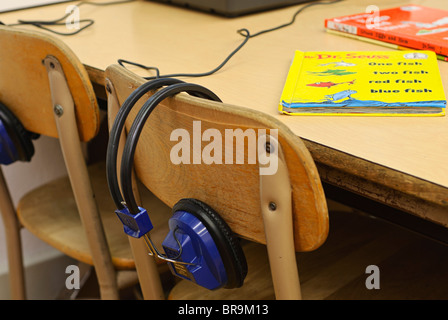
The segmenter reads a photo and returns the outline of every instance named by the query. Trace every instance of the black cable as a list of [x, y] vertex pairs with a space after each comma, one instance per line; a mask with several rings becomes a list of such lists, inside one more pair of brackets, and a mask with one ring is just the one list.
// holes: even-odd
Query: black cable
[[[78, 29], [72, 32], [69, 32], [65, 33], [57, 31], [47, 27], [45, 26], [60, 26], [65, 25], [65, 22], [53, 21], [35, 21], [23, 20], [19, 20], [18, 19], [19, 23], [11, 25], [7, 25], [9, 26], [26, 25], [32, 25], [36, 27], [53, 33], [59, 35], [68, 36], [77, 34], [82, 31], [94, 24], [94, 20], [90, 19], [81, 19], [77, 22], [83, 23], [86, 22], [86, 24]], [[59, 20], [66, 18], [64, 17]]]
[[165, 78], [168, 76], [160, 76], [160, 72], [158, 68], [157, 67], [145, 66], [145, 65], [134, 62], [127, 60], [122, 59], [118, 59], [118, 64], [124, 67], [125, 67], [124, 64], [129, 64], [135, 66], [136, 66], [145, 70], [153, 70], [156, 72], [156, 76], [154, 77], [144, 77], [144, 79], [148, 80], [152, 80], [152, 78]]
[[[57, 31], [47, 27], [48, 26], [58, 26], [65, 25], [65, 22], [61, 22], [73, 14], [73, 9], [72, 11], [66, 14], [60, 18], [52, 20], [23, 20], [19, 19], [17, 23], [13, 24], [9, 24], [6, 26], [31, 25], [40, 28], [58, 35], [69, 36], [77, 34], [82, 31], [94, 24], [94, 19], [81, 19], [77, 22], [87, 23], [75, 31], [66, 33]], [[82, 1], [75, 5], [74, 6], [78, 7], [82, 5], [105, 6], [126, 3], [135, 1], [137, 0], [117, 0], [119, 1], [102, 2], [98, 2]]]
[[181, 73], [164, 75], [160, 75], [160, 70], [156, 67], [150, 67], [137, 63], [122, 59], [118, 59], [119, 64], [124, 67], [123, 63], [130, 64], [142, 68], [146, 70], [152, 70], [150, 69], [156, 70], [156, 76], [148, 77], [144, 77], [144, 79], [149, 80], [160, 78], [173, 77], [201, 77], [210, 75], [216, 72], [222, 68], [231, 58], [235, 54], [246, 44], [249, 39], [250, 35], [248, 29], [241, 29], [246, 31], [247, 35], [241, 44], [227, 56], [221, 64], [212, 70], [207, 72], [201, 73], [194, 73], [196, 74], [188, 73]]
[[121, 165], [121, 179], [122, 193], [126, 206], [131, 214], [137, 214], [139, 211], [138, 205], [135, 199], [132, 186], [132, 172], [134, 155], [139, 137], [142, 130], [147, 119], [154, 109], [165, 99], [181, 92], [186, 92], [192, 95], [220, 102], [222, 101], [210, 90], [200, 85], [188, 83], [180, 83], [171, 85], [158, 91], [147, 100], [138, 113], [129, 131], [124, 148]]
[[120, 109], [118, 111], [110, 132], [106, 157], [106, 169], [109, 188], [111, 195], [118, 209], [123, 209], [124, 205], [121, 203], [124, 201], [121, 194], [117, 176], [117, 159], [120, 137], [124, 127], [127, 117], [134, 106], [138, 102], [141, 97], [150, 91], [156, 90], [168, 85], [179, 83], [183, 83], [183, 81], [176, 79], [166, 78], [164, 79], [159, 79], [144, 83], [130, 94], [124, 102]]
[[[293, 24], [294, 24], [296, 18], [301, 12], [310, 7], [316, 5], [323, 5], [332, 4], [343, 1], [344, 0], [331, 0], [333, 1], [322, 2], [324, 1], [313, 2], [306, 5], [305, 5], [296, 11], [293, 16], [291, 21], [287, 23], [271, 28], [260, 31], [254, 34], [249, 36], [249, 38], [252, 38], [260, 35], [263, 34], [281, 29], [289, 26]], [[241, 32], [239, 32], [247, 29], [241, 29], [237, 31], [237, 32], [241, 34]], [[245, 36], [244, 34], [241, 35]]]
[[260, 31], [254, 34], [250, 34], [250, 32], [248, 29], [244, 28], [237, 30], [237, 33], [243, 36], [245, 38], [240, 45], [227, 56], [221, 64], [217, 67], [207, 72], [199, 73], [180, 73], [174, 74], [160, 75], [160, 70], [156, 67], [150, 67], [143, 65], [143, 64], [122, 59], [118, 59], [118, 63], [125, 68], [125, 64], [127, 64], [139, 67], [145, 70], [156, 70], [156, 76], [143, 77], [147, 80], [168, 77], [201, 77], [210, 75], [218, 71], [247, 43], [249, 39], [257, 36], [263, 34], [281, 29], [291, 25], [295, 22], [297, 16], [304, 10], [309, 7], [316, 5], [322, 5], [331, 4], [343, 1], [344, 0], [333, 0], [331, 1], [327, 1], [325, 2], [321, 1], [310, 3], [302, 7], [295, 12], [290, 22], [271, 28]]

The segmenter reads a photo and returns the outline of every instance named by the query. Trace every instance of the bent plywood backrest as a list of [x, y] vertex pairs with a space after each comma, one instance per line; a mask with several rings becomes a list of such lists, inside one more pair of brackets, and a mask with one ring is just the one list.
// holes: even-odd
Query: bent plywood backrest
[[61, 65], [74, 101], [76, 110], [76, 117], [81, 140], [88, 141], [97, 134], [99, 126], [99, 112], [94, 92], [86, 71], [84, 67], [70, 49], [61, 41], [43, 33], [0, 26], [0, 101], [10, 109], [21, 121], [26, 129], [36, 133], [53, 137], [58, 136], [54, 115], [47, 71], [42, 61], [48, 56], [54, 56]]
[[[135, 155], [134, 167], [138, 177], [145, 186], [170, 207], [183, 198], [195, 198], [205, 202], [212, 207], [224, 218], [235, 233], [245, 238], [262, 243], [266, 243], [260, 204], [260, 181], [258, 163], [249, 165], [247, 147], [244, 155], [245, 159], [241, 165], [235, 161], [221, 164], [205, 164], [203, 160], [199, 164], [189, 163], [176, 164], [172, 160], [172, 150], [181, 143], [179, 137], [172, 139], [171, 135], [177, 128], [189, 132], [191, 145], [194, 139], [200, 139], [200, 150], [190, 150], [190, 160], [195, 152], [197, 157], [211, 142], [200, 136], [207, 128], [216, 130], [223, 136], [222, 145], [225, 145], [225, 130], [270, 129], [278, 129], [278, 136], [288, 168], [292, 192], [292, 200], [294, 227], [294, 243], [296, 251], [311, 251], [320, 246], [326, 239], [328, 232], [328, 215], [325, 197], [315, 165], [308, 151], [301, 140], [279, 121], [263, 113], [244, 108], [194, 97], [181, 93], [174, 97], [166, 99], [153, 111], [148, 119], [139, 139]], [[131, 92], [144, 83], [144, 79], [121, 67], [114, 65], [106, 69], [106, 80], [113, 84], [120, 106]], [[128, 131], [140, 107], [148, 99], [152, 91], [138, 102], [129, 115], [126, 124]], [[152, 208], [146, 208], [150, 216]], [[225, 149], [221, 153], [224, 158]]]

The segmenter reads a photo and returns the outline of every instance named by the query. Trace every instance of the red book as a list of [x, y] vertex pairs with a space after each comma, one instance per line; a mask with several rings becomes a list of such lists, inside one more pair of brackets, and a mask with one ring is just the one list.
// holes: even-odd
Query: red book
[[389, 9], [377, 10], [372, 6], [367, 9], [369, 12], [328, 19], [325, 20], [325, 27], [328, 29], [355, 35], [394, 44], [403, 47], [424, 50], [430, 50], [435, 52], [440, 55], [448, 56], [448, 10], [443, 10], [411, 4]]

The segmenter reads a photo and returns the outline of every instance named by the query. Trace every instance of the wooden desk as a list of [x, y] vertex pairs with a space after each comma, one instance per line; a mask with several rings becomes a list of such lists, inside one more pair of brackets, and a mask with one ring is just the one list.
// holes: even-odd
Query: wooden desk
[[[368, 0], [347, 0], [336, 4], [312, 6], [298, 16], [295, 25], [251, 39], [219, 72], [211, 76], [200, 78], [189, 78], [188, 81], [204, 85], [214, 91], [224, 102], [261, 110], [281, 120], [305, 141], [317, 164], [322, 178], [330, 193], [334, 186], [374, 200], [444, 226], [448, 228], [448, 117], [428, 118], [340, 117], [296, 117], [281, 115], [277, 112], [277, 106], [294, 50], [389, 50], [382, 47], [328, 34], [324, 30], [323, 24], [324, 18], [364, 12], [366, 7], [372, 3]], [[298, 6], [237, 18], [230, 19], [155, 3], [143, 1], [104, 7], [86, 6], [80, 7], [81, 18], [91, 18], [95, 20], [95, 25], [75, 36], [61, 37], [75, 52], [87, 67], [93, 82], [104, 85], [103, 72], [106, 67], [121, 58], [160, 68], [162, 74], [183, 72], [192, 73], [209, 71], [218, 65], [244, 39], [236, 31], [241, 28], [248, 28], [252, 33], [290, 21]], [[65, 12], [65, 4], [0, 14], [0, 20], [6, 23], [14, 23], [18, 19], [52, 19], [61, 17]], [[447, 9], [448, 5], [445, 0], [390, 1], [378, 0], [374, 3], [381, 8], [385, 8], [412, 3]], [[448, 90], [448, 62], [439, 62], [443, 83]]]

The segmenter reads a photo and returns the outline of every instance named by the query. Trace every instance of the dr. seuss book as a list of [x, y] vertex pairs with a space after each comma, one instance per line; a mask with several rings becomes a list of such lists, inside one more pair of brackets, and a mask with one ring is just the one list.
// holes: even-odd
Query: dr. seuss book
[[279, 106], [280, 112], [292, 115], [372, 115], [409, 116], [413, 115], [426, 116], [440, 116], [445, 114], [446, 100], [435, 53], [431, 51], [381, 51], [343, 52], [339, 51], [331, 52], [306, 52], [296, 51], [285, 82]]
[[328, 29], [359, 36], [397, 45], [401, 47], [408, 48], [433, 51], [442, 56], [448, 56], [448, 11], [439, 9], [426, 7], [418, 5], [410, 4], [394, 8], [367, 12], [328, 19], [325, 20], [325, 27]]

